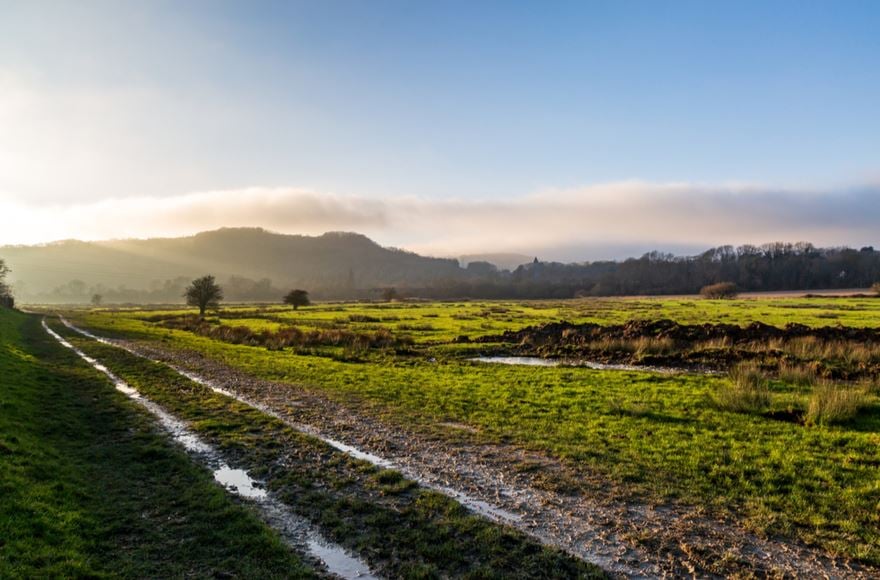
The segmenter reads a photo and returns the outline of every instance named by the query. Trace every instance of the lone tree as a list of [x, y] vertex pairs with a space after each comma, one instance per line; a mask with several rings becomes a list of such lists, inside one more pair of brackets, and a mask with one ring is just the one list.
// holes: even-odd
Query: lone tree
[[96, 307], [101, 305], [103, 300], [103, 296], [99, 293], [95, 293], [91, 298], [91, 304]]
[[220, 302], [223, 298], [223, 292], [220, 286], [216, 284], [215, 279], [213, 275], [207, 275], [192, 281], [185, 291], [184, 296], [188, 305], [199, 307], [199, 316], [203, 318], [207, 308], [217, 308]]
[[738, 294], [736, 285], [730, 282], [721, 282], [705, 286], [700, 290], [700, 294], [703, 298], [710, 299], [734, 299]]
[[284, 297], [283, 302], [294, 307], [292, 309], [297, 310], [301, 306], [307, 306], [311, 304], [308, 293], [307, 291], [300, 289], [293, 289]]

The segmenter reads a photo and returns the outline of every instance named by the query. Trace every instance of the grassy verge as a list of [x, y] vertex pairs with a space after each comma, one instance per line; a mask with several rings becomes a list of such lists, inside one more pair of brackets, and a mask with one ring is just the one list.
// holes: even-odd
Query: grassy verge
[[45, 333], [37, 317], [0, 309], [0, 578], [65, 577], [181, 577], [185, 576], [306, 577], [315, 575], [288, 548], [247, 509], [233, 503], [207, 472], [193, 466], [187, 456], [153, 429], [151, 418], [120, 394], [100, 375]]
[[660, 501], [671, 499], [733, 512], [756, 530], [798, 537], [838, 553], [880, 564], [880, 518], [877, 507], [880, 496], [880, 418], [876, 397], [845, 426], [808, 427], [776, 419], [790, 408], [807, 409], [808, 395], [799, 387], [776, 380], [769, 385], [773, 404], [766, 415], [744, 415], [717, 407], [715, 395], [730, 384], [726, 378], [592, 370], [580, 368], [530, 368], [481, 365], [452, 359], [435, 361], [422, 357], [385, 357], [354, 365], [322, 356], [306, 356], [230, 344], [159, 327], [127, 316], [89, 313], [82, 317], [91, 328], [157, 341], [169, 348], [198, 351], [261, 378], [310, 388], [366, 412], [382, 415], [386, 420], [437, 432], [440, 422], [461, 422], [478, 428], [477, 440], [513, 442], [563, 459], [582, 481], [603, 480], [618, 486], [621, 493], [636, 492]]
[[122, 350], [85, 339], [57, 323], [52, 327], [86, 352], [101, 361], [139, 391], [190, 424], [191, 428], [238, 460], [238, 465], [261, 477], [294, 510], [318, 524], [329, 537], [363, 555], [381, 574], [393, 577], [547, 578], [602, 577], [602, 571], [553, 549], [543, 547], [522, 534], [473, 515], [456, 502], [440, 494], [421, 489], [396, 473], [354, 460], [315, 439], [296, 432], [274, 418], [180, 376], [166, 366], [137, 357]]

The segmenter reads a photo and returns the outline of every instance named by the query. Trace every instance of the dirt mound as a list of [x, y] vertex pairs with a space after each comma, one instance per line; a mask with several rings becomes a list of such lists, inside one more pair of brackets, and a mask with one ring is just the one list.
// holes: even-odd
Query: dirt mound
[[581, 345], [603, 340], [633, 340], [643, 338], [669, 339], [674, 341], [691, 343], [725, 339], [734, 345], [751, 342], [811, 337], [824, 341], [880, 342], [880, 329], [837, 326], [815, 328], [800, 324], [789, 324], [783, 327], [778, 327], [756, 322], [743, 326], [728, 324], [716, 324], [686, 325], [667, 319], [652, 320], [633, 320], [621, 325], [576, 324], [561, 322], [528, 327], [518, 331], [508, 331], [500, 335], [485, 336], [478, 339], [479, 342], [501, 342], [536, 345], [553, 344], [571, 346]]

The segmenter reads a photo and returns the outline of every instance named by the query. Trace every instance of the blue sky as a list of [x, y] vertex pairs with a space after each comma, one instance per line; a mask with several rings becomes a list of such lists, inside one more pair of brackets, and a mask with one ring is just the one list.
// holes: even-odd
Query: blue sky
[[[434, 203], [455, 200], [494, 203], [562, 190], [571, 191], [624, 182], [695, 184], [711, 190], [735, 187], [833, 192], [876, 183], [880, 173], [880, 2], [126, 2], [0, 2], [0, 201], [37, 219], [41, 207], [64, 208], [136, 198], [171, 198], [203, 192], [285, 188], [392, 204], [402, 196]], [[386, 242], [430, 248], [432, 239], [402, 238], [389, 230]], [[705, 242], [656, 236], [643, 242], [675, 246]], [[70, 236], [95, 237], [95, 231], [69, 232]]]

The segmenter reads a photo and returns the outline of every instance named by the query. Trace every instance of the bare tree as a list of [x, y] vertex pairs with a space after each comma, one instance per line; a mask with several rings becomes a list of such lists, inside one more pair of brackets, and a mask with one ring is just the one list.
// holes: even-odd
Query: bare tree
[[296, 310], [301, 306], [307, 306], [311, 304], [308, 293], [307, 291], [300, 289], [293, 289], [284, 297], [283, 301], [285, 304], [292, 305], [294, 310]]
[[217, 308], [220, 302], [223, 298], [223, 292], [221, 287], [216, 284], [214, 275], [207, 275], [191, 281], [193, 282], [185, 289], [184, 296], [188, 305], [198, 307], [200, 317], [204, 317], [205, 312], [207, 308]]

